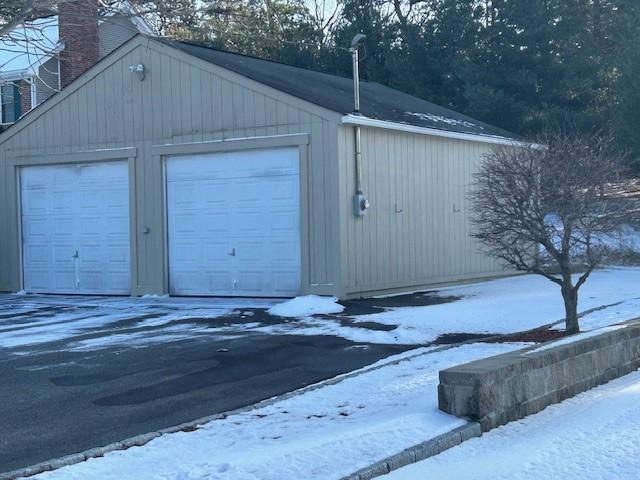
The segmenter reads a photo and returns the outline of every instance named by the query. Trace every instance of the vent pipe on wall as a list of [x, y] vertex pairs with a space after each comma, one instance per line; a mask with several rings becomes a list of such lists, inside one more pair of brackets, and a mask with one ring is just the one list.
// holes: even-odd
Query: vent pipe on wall
[[360, 96], [359, 73], [359, 46], [366, 38], [366, 36], [362, 34], [358, 34], [353, 37], [351, 44], [350, 51], [352, 53], [353, 67], [354, 96], [354, 113], [358, 114], [360, 110]]
[[[360, 125], [354, 125], [355, 158], [356, 190], [354, 197], [354, 214], [359, 217], [365, 215], [370, 206], [369, 201], [363, 191], [362, 186], [362, 158], [361, 135]], [[362, 34], [358, 34], [353, 37], [350, 49], [352, 55], [353, 67], [354, 99], [354, 114], [360, 115], [360, 90], [359, 67], [359, 46], [367, 37]]]

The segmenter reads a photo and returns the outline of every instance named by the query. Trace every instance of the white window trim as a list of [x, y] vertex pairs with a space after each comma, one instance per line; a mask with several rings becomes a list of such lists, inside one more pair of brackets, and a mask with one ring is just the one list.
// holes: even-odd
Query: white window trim
[[1, 88], [7, 83], [12, 83], [12, 81], [0, 81], [0, 125], [5, 126], [9, 126], [16, 122], [10, 123], [6, 123], [2, 121], [3, 115], [3, 110], [2, 93]]
[[33, 77], [25, 77], [20, 80], [16, 80], [6, 81], [0, 82], [0, 87], [8, 83], [14, 83], [22, 81], [26, 81], [30, 87], [30, 93], [31, 107], [28, 111], [24, 112], [21, 111], [21, 116], [14, 121], [15, 122], [7, 123], [1, 121], [3, 113], [2, 111], [3, 107], [3, 103], [1, 97], [1, 90], [0, 93], [0, 125], [4, 126], [8, 126], [12, 125], [22, 118], [23, 116], [37, 106], [36, 104], [37, 98], [37, 91], [35, 82]]
[[[35, 79], [32, 77], [26, 80], [30, 83], [30, 97], [31, 95], [30, 109], [29, 111], [34, 109], [37, 105], [37, 88]], [[22, 115], [23, 115], [28, 112], [23, 112]]]

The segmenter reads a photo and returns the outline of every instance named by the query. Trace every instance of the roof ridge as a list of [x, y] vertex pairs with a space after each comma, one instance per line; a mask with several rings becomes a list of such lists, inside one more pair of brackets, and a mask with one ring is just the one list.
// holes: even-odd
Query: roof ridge
[[[205, 43], [192, 40], [187, 40], [164, 36], [160, 36], [155, 38], [162, 41], [167, 41], [171, 43], [176, 43], [188, 45], [237, 56], [271, 63], [288, 67], [312, 72], [330, 76], [351, 81], [352, 77], [340, 75], [317, 69], [295, 65], [278, 60], [261, 57], [254, 55], [236, 52], [217, 47], [212, 46]], [[376, 83], [360, 79], [361, 83]]]

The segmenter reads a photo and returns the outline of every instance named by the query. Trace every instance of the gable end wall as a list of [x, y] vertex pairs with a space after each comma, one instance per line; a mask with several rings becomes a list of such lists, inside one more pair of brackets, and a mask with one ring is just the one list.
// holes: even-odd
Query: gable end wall
[[[164, 193], [163, 164], [161, 158], [153, 153], [153, 146], [307, 133], [308, 184], [301, 186], [306, 199], [309, 230], [303, 234], [309, 253], [303, 260], [308, 270], [308, 283], [303, 285], [303, 291], [334, 294], [339, 290], [339, 223], [336, 215], [338, 194], [337, 167], [337, 115], [205, 62], [147, 38], [138, 36], [91, 69], [66, 89], [38, 108], [0, 137], [0, 200], [4, 208], [0, 209], [0, 291], [17, 291], [20, 287], [20, 248], [18, 187], [16, 163], [37, 164], [48, 155], [132, 147], [136, 147], [133, 184], [137, 224], [140, 229], [149, 229], [149, 234], [136, 234], [136, 294], [166, 292], [166, 267], [163, 263], [165, 245], [164, 232]], [[129, 71], [129, 65], [145, 64], [146, 78], [142, 81]]]

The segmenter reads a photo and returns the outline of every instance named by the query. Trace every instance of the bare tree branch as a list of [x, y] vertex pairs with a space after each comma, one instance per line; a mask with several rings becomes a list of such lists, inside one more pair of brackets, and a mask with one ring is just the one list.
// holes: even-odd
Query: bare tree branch
[[[476, 175], [475, 188], [472, 195], [474, 236], [482, 243], [488, 252], [518, 270], [541, 275], [559, 285], [564, 298], [567, 316], [567, 331], [578, 331], [577, 307], [578, 291], [596, 268], [604, 263], [621, 246], [612, 241], [621, 230], [637, 213], [632, 204], [624, 199], [606, 199], [607, 186], [620, 181], [623, 176], [623, 157], [611, 154], [611, 140], [597, 135], [587, 138], [570, 136], [563, 133], [552, 133], [536, 141], [547, 147], [504, 147], [488, 155]], [[572, 274], [582, 269], [575, 285]]]

